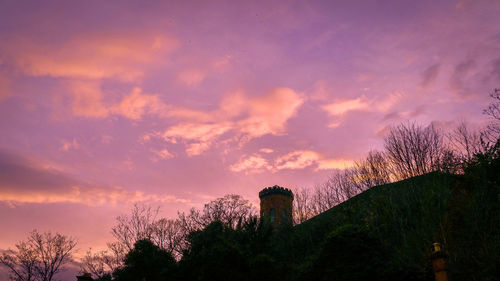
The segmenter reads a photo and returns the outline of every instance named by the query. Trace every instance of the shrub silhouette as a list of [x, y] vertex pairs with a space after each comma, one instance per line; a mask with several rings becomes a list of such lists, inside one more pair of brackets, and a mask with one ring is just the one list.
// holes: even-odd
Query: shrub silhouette
[[143, 280], [147, 281], [172, 280], [174, 276], [176, 268], [176, 260], [166, 251], [161, 249], [148, 240], [139, 240], [134, 244], [134, 248], [126, 255], [124, 267], [115, 270], [114, 275], [116, 281], [130, 281]]

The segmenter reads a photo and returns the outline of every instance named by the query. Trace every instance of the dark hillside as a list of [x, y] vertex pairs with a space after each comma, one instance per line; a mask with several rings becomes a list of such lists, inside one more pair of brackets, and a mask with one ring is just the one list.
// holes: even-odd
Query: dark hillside
[[[376, 186], [293, 228], [287, 240], [285, 234], [279, 239], [277, 249], [286, 249], [280, 258], [291, 265], [291, 271], [299, 272], [297, 275], [303, 279], [330, 280], [332, 274], [325, 271], [325, 268], [336, 268], [335, 280], [345, 280], [340, 278], [343, 268], [363, 276], [363, 272], [355, 272], [366, 270], [366, 276], [373, 276], [370, 280], [434, 280], [430, 258], [432, 242], [438, 242], [443, 245], [447, 258], [449, 273], [453, 280], [500, 280], [500, 166], [498, 157], [480, 159], [470, 165], [462, 176], [435, 172], [386, 185]], [[366, 265], [376, 265], [380, 269], [375, 271], [380, 276], [367, 275], [372, 269]], [[346, 280], [358, 280], [349, 272]]]
[[289, 256], [291, 262], [300, 267], [304, 265], [303, 261], [313, 259], [319, 252], [327, 235], [338, 228], [347, 225], [354, 225], [364, 228], [368, 234], [380, 242], [387, 255], [387, 270], [406, 272], [411, 272], [414, 277], [425, 280], [430, 273], [430, 266], [429, 257], [431, 244], [435, 241], [440, 240], [440, 231], [450, 197], [452, 187], [457, 184], [458, 177], [437, 172], [427, 174], [391, 184], [374, 187], [323, 213], [293, 228], [292, 241], [287, 241], [293, 244], [293, 254]]

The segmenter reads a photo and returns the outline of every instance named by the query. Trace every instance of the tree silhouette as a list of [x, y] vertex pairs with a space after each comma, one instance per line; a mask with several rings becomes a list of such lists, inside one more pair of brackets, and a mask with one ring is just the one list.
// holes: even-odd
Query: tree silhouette
[[165, 280], [171, 280], [174, 278], [176, 267], [176, 262], [172, 255], [166, 251], [161, 249], [148, 240], [139, 240], [134, 244], [134, 248], [127, 254], [124, 262], [124, 266], [115, 270], [113, 274], [116, 281], [130, 281], [143, 280], [148, 281]]
[[26, 241], [22, 241], [15, 245], [18, 250], [9, 250], [0, 256], [0, 263], [9, 269], [11, 280], [22, 281], [50, 281], [54, 280], [54, 276], [63, 269], [64, 265], [71, 260], [71, 255], [76, 245], [76, 241], [72, 238], [58, 233], [54, 234], [50, 232], [40, 233], [34, 229], [29, 235]]
[[412, 177], [424, 174], [438, 169], [445, 151], [443, 144], [443, 138], [441, 134], [432, 124], [426, 127], [421, 126], [414, 123], [404, 123], [391, 128], [388, 135], [384, 138], [385, 155], [391, 166], [393, 174], [398, 180]]

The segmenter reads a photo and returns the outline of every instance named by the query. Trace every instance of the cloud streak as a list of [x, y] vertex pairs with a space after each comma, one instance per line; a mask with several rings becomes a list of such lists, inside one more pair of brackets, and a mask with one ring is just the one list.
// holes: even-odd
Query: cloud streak
[[212, 147], [216, 140], [220, 140], [226, 133], [233, 133], [224, 140], [229, 141], [235, 141], [246, 142], [252, 139], [266, 135], [281, 135], [285, 133], [287, 121], [296, 115], [299, 108], [305, 100], [297, 93], [289, 88], [277, 88], [262, 96], [256, 97], [247, 97], [238, 92], [229, 96], [222, 100], [217, 110], [209, 112], [182, 109], [169, 111], [166, 115], [188, 120], [167, 128], [163, 133], [148, 134], [146, 140], [152, 136], [161, 138], [167, 142], [172, 143], [183, 142], [186, 146], [186, 155], [191, 156], [199, 155]]
[[[71, 203], [82, 204], [92, 206], [109, 204], [114, 205], [124, 203], [147, 202], [154, 202], [167, 203], [174, 202], [188, 204], [189, 200], [180, 198], [170, 195], [161, 195], [149, 193], [141, 191], [132, 191], [117, 187], [103, 187], [80, 180], [70, 175], [50, 166], [6, 151], [0, 150], [0, 202], [5, 202], [9, 204], [38, 203], [46, 204], [55, 203]], [[164, 151], [159, 152], [164, 157], [166, 156]]]
[[130, 34], [106, 33], [93, 33], [91, 34], [80, 34], [60, 43], [45, 44], [23, 37], [15, 37], [0, 44], [0, 48], [7, 58], [7, 62], [11, 63], [28, 75], [35, 76], [47, 76], [59, 78], [94, 79], [112, 78], [122, 81], [136, 81], [143, 78], [146, 68], [161, 61], [166, 61], [167, 56], [174, 50], [178, 48], [178, 41], [168, 36], [143, 33]]
[[314, 170], [321, 170], [344, 169], [352, 166], [353, 162], [354, 161], [342, 159], [328, 158], [321, 153], [310, 150], [295, 150], [283, 155], [278, 156], [273, 159], [269, 156], [261, 155], [257, 153], [249, 156], [244, 156], [237, 162], [229, 167], [230, 170], [234, 172], [243, 172], [247, 174], [252, 173], [261, 173], [267, 171], [275, 173], [281, 170], [300, 170], [310, 168]]

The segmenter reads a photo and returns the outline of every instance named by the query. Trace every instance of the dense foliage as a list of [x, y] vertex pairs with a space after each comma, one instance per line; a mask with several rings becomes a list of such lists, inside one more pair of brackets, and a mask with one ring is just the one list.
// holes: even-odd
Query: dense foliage
[[127, 255], [125, 266], [115, 272], [114, 280], [163, 280], [259, 280], [434, 280], [430, 258], [432, 242], [441, 242], [447, 254], [450, 273], [454, 280], [494, 280], [499, 273], [500, 233], [497, 227], [500, 223], [499, 148], [498, 144], [484, 153], [476, 155], [465, 167], [462, 175], [452, 175], [436, 172], [398, 182], [372, 188], [320, 215], [292, 228], [276, 231], [255, 217], [234, 224], [226, 223], [217, 220], [198, 230], [191, 232], [188, 237], [188, 245], [179, 262], [153, 244], [142, 241]]

